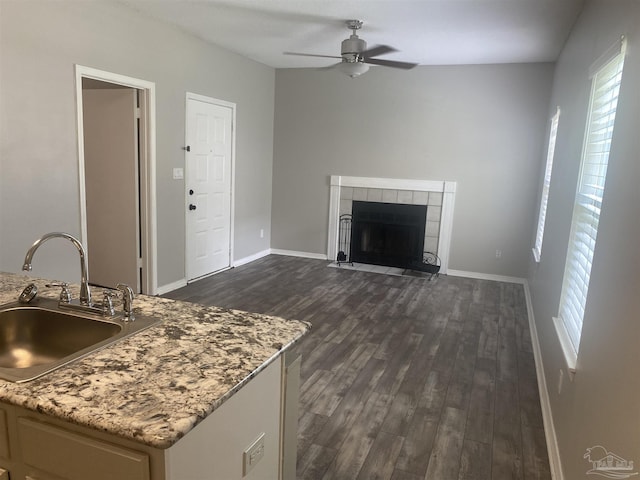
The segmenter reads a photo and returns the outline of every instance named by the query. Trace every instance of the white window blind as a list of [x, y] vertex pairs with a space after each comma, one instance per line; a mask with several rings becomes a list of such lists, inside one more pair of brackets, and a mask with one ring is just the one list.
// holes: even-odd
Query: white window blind
[[[607, 168], [622, 75], [624, 59], [625, 41], [621, 40], [620, 45], [613, 57], [601, 62], [592, 79], [592, 88], [577, 191], [574, 207], [559, 310], [559, 322], [567, 332], [561, 332], [568, 337], [569, 343], [561, 341], [565, 350], [565, 356], [572, 357], [575, 365], [582, 329], [585, 308], [603, 198]], [[573, 352], [567, 352], [566, 348], [571, 348]]]
[[549, 138], [545, 172], [543, 182], [543, 184], [535, 242], [533, 252], [536, 262], [540, 262], [541, 256], [547, 208], [552, 170], [560, 112], [559, 106], [554, 116], [552, 117]]

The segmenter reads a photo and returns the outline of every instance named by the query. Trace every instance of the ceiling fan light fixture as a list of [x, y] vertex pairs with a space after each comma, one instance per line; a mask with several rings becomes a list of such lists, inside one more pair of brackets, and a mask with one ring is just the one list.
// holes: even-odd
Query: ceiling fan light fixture
[[358, 77], [369, 70], [369, 64], [377, 65], [408, 70], [416, 66], [416, 63], [403, 62], [377, 58], [378, 56], [397, 51], [396, 49], [387, 45], [378, 45], [371, 48], [367, 48], [367, 44], [363, 39], [359, 38], [356, 32], [362, 27], [362, 21], [356, 20], [349, 20], [345, 23], [352, 32], [350, 37], [341, 42], [341, 56], [324, 55], [292, 52], [282, 52], [288, 55], [296, 55], [312, 57], [329, 58], [341, 59], [341, 62], [324, 68], [337, 68], [343, 73], [352, 78]]
[[355, 78], [365, 73], [369, 70], [369, 65], [359, 61], [354, 62], [342, 62], [337, 66], [340, 71], [345, 74], [352, 78]]

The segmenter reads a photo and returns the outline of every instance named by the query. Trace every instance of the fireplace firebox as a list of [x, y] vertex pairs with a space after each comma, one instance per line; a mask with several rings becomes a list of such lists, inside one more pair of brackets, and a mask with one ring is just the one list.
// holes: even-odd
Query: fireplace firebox
[[353, 201], [352, 212], [351, 261], [355, 262], [405, 268], [422, 261], [424, 243], [427, 205], [396, 204], [373, 202]]

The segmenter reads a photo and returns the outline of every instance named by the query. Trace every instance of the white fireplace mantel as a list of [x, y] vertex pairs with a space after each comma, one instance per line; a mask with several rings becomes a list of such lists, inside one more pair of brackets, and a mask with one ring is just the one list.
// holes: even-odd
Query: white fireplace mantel
[[343, 176], [332, 175], [330, 179], [330, 201], [327, 256], [329, 260], [335, 260], [338, 252], [339, 217], [340, 205], [340, 188], [345, 187], [350, 187], [384, 189], [417, 191], [424, 192], [437, 192], [442, 193], [442, 206], [438, 244], [438, 253], [441, 263], [440, 273], [446, 274], [448, 267], [456, 188], [456, 182], [446, 181], [417, 180]]

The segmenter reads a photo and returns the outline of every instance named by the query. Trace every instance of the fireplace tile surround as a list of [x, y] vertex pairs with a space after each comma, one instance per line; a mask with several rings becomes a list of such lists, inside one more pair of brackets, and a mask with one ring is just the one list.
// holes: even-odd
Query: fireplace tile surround
[[351, 214], [353, 201], [360, 201], [427, 205], [427, 216], [426, 221], [424, 250], [437, 253], [441, 262], [441, 272], [446, 274], [448, 265], [453, 209], [456, 187], [456, 182], [395, 179], [364, 177], [331, 176], [330, 194], [329, 236], [327, 257], [331, 260], [335, 260], [338, 249], [338, 230], [339, 216], [343, 214]]

